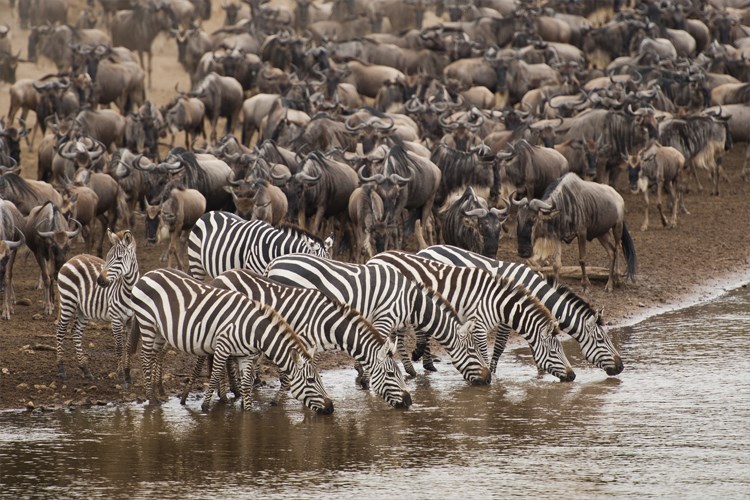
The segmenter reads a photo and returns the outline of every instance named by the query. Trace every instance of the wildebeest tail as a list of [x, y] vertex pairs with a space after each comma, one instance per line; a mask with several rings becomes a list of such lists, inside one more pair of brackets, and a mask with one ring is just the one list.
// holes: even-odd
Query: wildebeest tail
[[635, 282], [635, 277], [637, 269], [637, 263], [634, 242], [624, 223], [623, 222], [623, 227], [621, 240], [624, 254], [627, 260], [627, 277], [631, 282]]

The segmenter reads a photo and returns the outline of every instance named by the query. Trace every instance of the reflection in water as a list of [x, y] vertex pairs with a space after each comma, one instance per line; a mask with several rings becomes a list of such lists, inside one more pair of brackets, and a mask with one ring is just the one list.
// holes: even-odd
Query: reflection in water
[[242, 413], [238, 407], [218, 407], [209, 414], [201, 414], [198, 398], [182, 408], [175, 400], [157, 409], [139, 405], [48, 414], [0, 413], [0, 482], [4, 496], [110, 496], [143, 498], [292, 496], [363, 497], [394, 495], [422, 498], [436, 493], [443, 497], [499, 495], [600, 497], [604, 495], [629, 496], [741, 496], [750, 491], [750, 360], [750, 290], [741, 289], [709, 304], [665, 315], [612, 333], [627, 365], [624, 373], [613, 379], [585, 363], [571, 340], [565, 347], [578, 375], [575, 383], [560, 383], [550, 376], [537, 376], [528, 348], [520, 342], [511, 343], [498, 368], [499, 375], [488, 388], [468, 386], [457, 372], [444, 363], [436, 374], [422, 374], [408, 382], [416, 404], [408, 411], [390, 409], [376, 395], [356, 389], [349, 369], [323, 373], [327, 388], [336, 401], [336, 413], [318, 417], [290, 397], [281, 406], [269, 406], [276, 388], [259, 388], [254, 411]]

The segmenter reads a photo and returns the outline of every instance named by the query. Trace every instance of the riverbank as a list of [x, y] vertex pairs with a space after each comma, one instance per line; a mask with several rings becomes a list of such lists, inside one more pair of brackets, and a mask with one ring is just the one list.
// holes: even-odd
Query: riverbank
[[[596, 308], [602, 308], [605, 320], [610, 328], [634, 323], [650, 315], [709, 299], [727, 289], [750, 282], [750, 187], [739, 178], [745, 144], [740, 144], [726, 156], [724, 163], [732, 184], [723, 183], [720, 198], [692, 192], [685, 199], [691, 215], [680, 215], [676, 229], [665, 229], [655, 224], [646, 233], [638, 230], [643, 216], [642, 199], [620, 189], [626, 202], [626, 220], [634, 240], [638, 259], [638, 277], [636, 283], [627, 283], [610, 294], [604, 292], [602, 282], [594, 282], [586, 297]], [[84, 348], [89, 358], [94, 379], [87, 381], [76, 367], [73, 344], [69, 333], [64, 341], [67, 381], [58, 381], [55, 354], [55, 319], [41, 315], [41, 291], [33, 289], [39, 274], [35, 261], [23, 249], [15, 265], [14, 280], [18, 303], [11, 321], [0, 321], [0, 409], [80, 407], [136, 400], [143, 397], [139, 358], [134, 359], [134, 386], [123, 390], [115, 375], [116, 363], [110, 326], [103, 323], [90, 323], [84, 333]], [[192, 358], [172, 351], [166, 356], [164, 380], [168, 393], [173, 396], [179, 394], [183, 381], [190, 371]], [[158, 257], [161, 251], [145, 245], [142, 240], [142, 222], [135, 231], [139, 239], [139, 260], [142, 272], [163, 266]], [[606, 266], [606, 253], [597, 242], [586, 245], [591, 266]], [[326, 353], [321, 363], [321, 369], [350, 365], [350, 360], [342, 353]], [[499, 259], [516, 261], [515, 239], [506, 235], [500, 245]], [[574, 265], [577, 261], [577, 244], [564, 247], [563, 264]], [[265, 367], [265, 380], [272, 384], [277, 384], [272, 368]], [[580, 292], [579, 280], [562, 280], [574, 290]], [[73, 254], [83, 252], [82, 244], [75, 244]], [[620, 377], [627, 377], [627, 359], [626, 369]]]

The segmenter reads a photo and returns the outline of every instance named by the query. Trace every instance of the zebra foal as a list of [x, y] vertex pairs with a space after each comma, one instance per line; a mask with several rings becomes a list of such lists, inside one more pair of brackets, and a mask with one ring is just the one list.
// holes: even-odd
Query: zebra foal
[[140, 335], [143, 376], [147, 395], [152, 403], [157, 402], [153, 386], [160, 381], [163, 359], [168, 344], [179, 351], [198, 356], [213, 355], [214, 361], [209, 384], [202, 405], [204, 412], [209, 409], [212, 396], [219, 385], [227, 362], [230, 357], [236, 358], [243, 375], [241, 389], [244, 409], [250, 409], [253, 370], [252, 363], [261, 353], [278, 366], [281, 373], [287, 376], [292, 394], [310, 408], [319, 413], [328, 414], [333, 413], [333, 404], [327, 394], [309, 353], [299, 338], [284, 319], [270, 307], [253, 300], [240, 293], [208, 286], [179, 271], [168, 269], [160, 269], [146, 272], [134, 286], [132, 298], [135, 317], [130, 342], [130, 354], [134, 353]]
[[438, 294], [410, 281], [392, 268], [349, 264], [310, 255], [297, 254], [276, 258], [268, 267], [266, 276], [285, 285], [317, 289], [331, 299], [351, 306], [371, 321], [377, 330], [384, 335], [397, 335], [399, 349], [406, 371], [411, 375], [417, 375], [404, 349], [401, 328], [407, 325], [413, 326], [416, 332], [426, 337], [432, 335], [446, 350], [451, 357], [453, 364], [466, 380], [473, 384], [490, 384], [491, 375], [484, 359], [476, 350], [472, 333], [473, 323], [464, 324], [450, 305]]
[[[475, 331], [483, 356], [487, 357], [487, 334], [495, 329], [497, 333], [490, 369], [494, 373], [500, 355], [504, 349], [510, 331], [514, 330], [527, 340], [540, 371], [545, 371], [557, 377], [562, 381], [571, 381], [575, 379], [575, 374], [566, 358], [557, 335], [560, 331], [556, 321], [544, 305], [524, 287], [507, 280], [499, 280], [484, 270], [473, 268], [450, 266], [425, 258], [399, 251], [389, 251], [377, 255], [368, 261], [367, 266], [382, 267], [392, 267], [408, 278], [434, 290], [453, 306], [463, 320], [473, 320], [476, 327]], [[418, 343], [416, 358], [427, 348], [426, 340]]]
[[190, 274], [201, 282], [206, 276], [213, 278], [228, 270], [235, 269], [249, 269], [262, 274], [273, 259], [281, 255], [300, 253], [329, 257], [330, 244], [295, 226], [283, 225], [276, 227], [260, 220], [247, 221], [234, 214], [220, 211], [213, 211], [205, 214], [197, 221], [190, 233], [188, 241], [188, 262]]
[[124, 376], [125, 385], [130, 382], [130, 367], [127, 359], [123, 357], [123, 329], [127, 321], [132, 317], [131, 298], [132, 289], [139, 276], [139, 269], [136, 254], [136, 242], [130, 231], [124, 230], [121, 236], [108, 230], [107, 235], [112, 245], [106, 256], [106, 261], [92, 255], [84, 254], [73, 257], [63, 265], [58, 274], [58, 288], [60, 300], [60, 308], [56, 336], [56, 352], [59, 378], [65, 380], [63, 341], [71, 321], [73, 321], [72, 333], [78, 365], [86, 378], [93, 378], [83, 349], [82, 340], [83, 332], [89, 320], [110, 321], [115, 342], [115, 351], [118, 358], [117, 372]]
[[257, 301], [269, 305], [284, 318], [307, 346], [314, 348], [316, 352], [336, 349], [348, 352], [370, 375], [372, 389], [393, 407], [408, 408], [411, 404], [411, 397], [406, 389], [401, 371], [393, 358], [394, 344], [376, 331], [373, 325], [357, 311], [347, 306], [331, 300], [317, 290], [285, 286], [262, 277], [251, 271], [243, 269], [227, 271], [210, 282], [211, 286], [240, 292]]
[[585, 358], [594, 365], [604, 370], [610, 376], [618, 375], [624, 368], [622, 360], [610, 337], [604, 329], [602, 316], [585, 300], [567, 288], [556, 283], [550, 284], [538, 273], [524, 264], [500, 261], [460, 248], [448, 245], [435, 245], [417, 252], [418, 256], [426, 257], [449, 265], [482, 268], [497, 277], [504, 277], [523, 285], [541, 301], [559, 321], [560, 329], [577, 341]]

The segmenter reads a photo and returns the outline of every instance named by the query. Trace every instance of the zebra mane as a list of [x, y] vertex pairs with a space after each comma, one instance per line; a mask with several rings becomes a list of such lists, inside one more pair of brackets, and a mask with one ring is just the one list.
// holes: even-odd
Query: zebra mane
[[323, 240], [306, 230], [296, 225], [287, 222], [283, 222], [276, 226], [277, 229], [287, 232], [291, 233], [298, 236], [304, 236], [310, 239], [324, 247], [324, 243]]
[[363, 315], [355, 308], [348, 304], [342, 303], [336, 300], [329, 299], [332, 303], [340, 309], [345, 317], [352, 320], [365, 325], [365, 327], [373, 332], [373, 336], [378, 346], [382, 346], [385, 342], [385, 338], [375, 327], [370, 320]]
[[552, 277], [548, 277], [547, 284], [551, 287], [558, 293], [574, 303], [576, 305], [582, 306], [591, 315], [596, 318], [596, 322], [598, 326], [604, 326], [604, 322], [602, 317], [589, 302], [566, 286], [558, 282]]
[[444, 296], [439, 292], [419, 282], [413, 281], [412, 283], [420, 290], [430, 299], [435, 299], [439, 302], [444, 303], [446, 308], [452, 314], [458, 318], [458, 313], [450, 302], [444, 298]]
[[300, 355], [311, 362], [312, 360], [306, 348], [297, 334], [284, 318], [274, 309], [268, 305], [258, 301], [253, 301], [263, 313], [277, 319], [281, 328], [286, 330], [290, 335], [295, 346], [298, 350]]
[[526, 287], [523, 283], [515, 281], [503, 276], [497, 276], [495, 279], [503, 286], [510, 285], [511, 290], [516, 291], [525, 295], [528, 302], [539, 312], [544, 315], [546, 320], [554, 324], [556, 330], [559, 329], [558, 320], [553, 316], [551, 312], [541, 300]]

